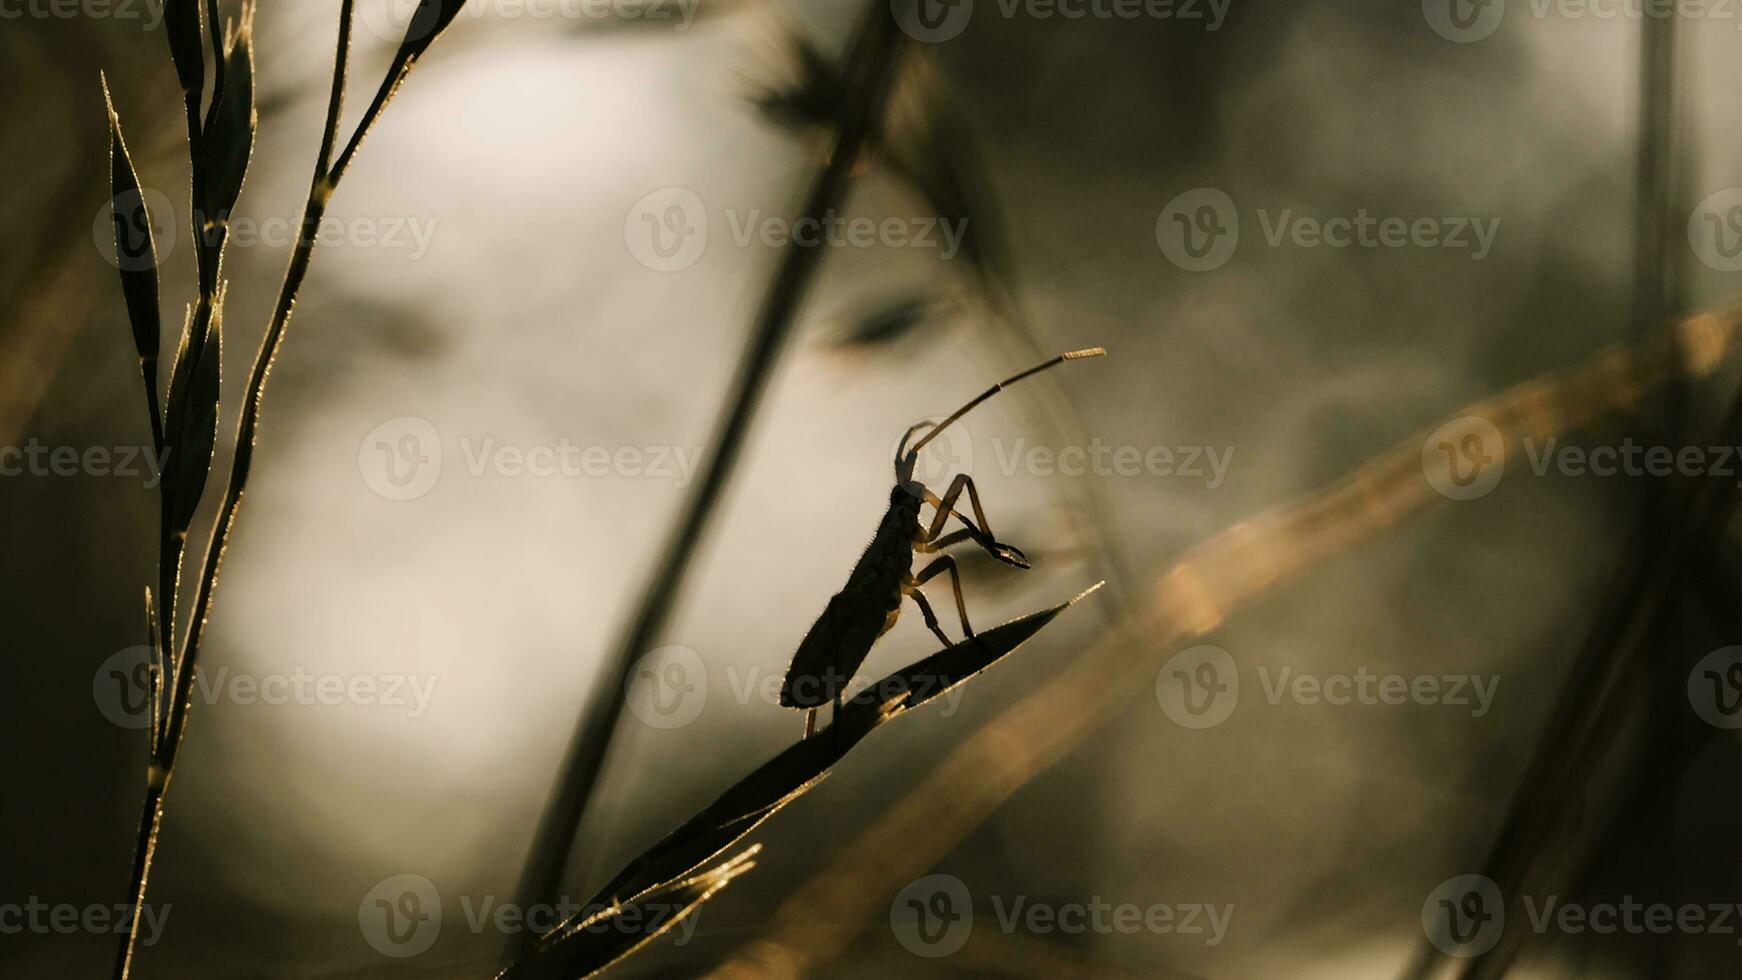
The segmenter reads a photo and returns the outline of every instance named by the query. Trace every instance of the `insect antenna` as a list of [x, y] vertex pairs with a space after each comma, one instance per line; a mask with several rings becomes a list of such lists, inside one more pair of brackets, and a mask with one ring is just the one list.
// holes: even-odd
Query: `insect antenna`
[[1107, 355], [1104, 347], [1093, 347], [1064, 353], [998, 382], [957, 410], [936, 426], [908, 450], [906, 454], [915, 456], [935, 437], [970, 411], [1008, 386], [1068, 361], [1092, 358]]

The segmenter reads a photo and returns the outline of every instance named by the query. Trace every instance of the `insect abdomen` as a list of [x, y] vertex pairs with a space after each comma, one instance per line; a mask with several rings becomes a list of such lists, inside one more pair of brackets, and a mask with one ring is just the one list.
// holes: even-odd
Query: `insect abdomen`
[[832, 598], [805, 637], [792, 660], [781, 691], [780, 703], [785, 707], [811, 708], [830, 703], [862, 664], [876, 640], [896, 622], [914, 560], [913, 545], [918, 535], [919, 499], [898, 488], [891, 495], [890, 505], [873, 539], [853, 569], [846, 586]]

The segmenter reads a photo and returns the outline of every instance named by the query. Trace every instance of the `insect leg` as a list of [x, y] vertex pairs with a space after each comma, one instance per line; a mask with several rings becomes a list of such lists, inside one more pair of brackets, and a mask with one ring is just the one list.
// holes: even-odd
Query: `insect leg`
[[803, 739], [808, 740], [815, 732], [818, 709], [813, 708], [805, 710]]
[[946, 633], [942, 629], [930, 604], [923, 594], [916, 589], [908, 594], [919, 607], [927, 627], [943, 642], [946, 647], [954, 645]]
[[839, 744], [841, 725], [842, 697], [840, 688], [836, 688], [833, 697], [832, 711], [829, 725], [834, 732], [837, 746]]
[[975, 539], [975, 531], [967, 529], [960, 529], [932, 540], [924, 541], [915, 544], [914, 550], [919, 553], [929, 553], [940, 552], [963, 541]]
[[930, 563], [915, 576], [916, 584], [921, 585], [945, 571], [949, 574], [964, 635], [969, 638], [973, 637], [974, 633], [969, 622], [957, 566], [954, 556], [945, 555]]
[[[922, 535], [922, 541], [928, 542], [936, 539], [952, 514], [965, 525], [971, 533], [971, 537], [997, 559], [1022, 568], [1030, 567], [1024, 554], [1017, 548], [997, 541], [991, 531], [974, 483], [968, 474], [958, 474], [941, 499], [927, 491], [926, 498], [936, 509], [931, 526]], [[965, 489], [978, 525], [957, 510], [956, 503]]]

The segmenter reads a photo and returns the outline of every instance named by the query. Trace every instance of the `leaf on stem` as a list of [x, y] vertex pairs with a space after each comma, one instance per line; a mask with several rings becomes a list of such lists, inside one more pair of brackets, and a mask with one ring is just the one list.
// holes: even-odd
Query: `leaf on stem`
[[239, 22], [226, 39], [225, 54], [224, 91], [217, 94], [210, 125], [203, 141], [207, 200], [202, 202], [207, 222], [225, 223], [238, 198], [246, 176], [258, 126], [254, 92], [253, 25], [256, 6], [250, 2], [244, 4]]
[[169, 464], [173, 475], [173, 531], [185, 535], [197, 509], [212, 467], [218, 419], [222, 353], [222, 312], [226, 291], [221, 286], [214, 300], [206, 337], [195, 364], [189, 369], [186, 396]]
[[130, 158], [105, 77], [102, 85], [109, 118], [111, 160], [111, 200], [115, 234], [116, 258], [125, 301], [139, 358], [143, 364], [155, 365], [159, 354], [161, 328], [159, 308], [158, 259], [151, 217], [141, 190], [137, 173]]
[[162, 716], [161, 712], [165, 682], [165, 666], [153, 591], [148, 585], [145, 589], [145, 610], [149, 651], [148, 674], [149, 745], [154, 758], [162, 739]]
[[202, 39], [202, 12], [200, 0], [163, 0], [161, 15], [172, 58], [183, 92], [192, 94], [197, 98], [204, 88], [204, 47]]
[[757, 844], [708, 870], [685, 879], [656, 886], [626, 902], [595, 906], [543, 936], [531, 957], [501, 973], [502, 978], [520, 975], [519, 971], [555, 962], [555, 974], [567, 980], [594, 977], [679, 924], [734, 880], [755, 867], [754, 857], [762, 848]]
[[407, 65], [419, 58], [452, 22], [465, 4], [465, 0], [422, 0], [409, 21], [404, 39], [394, 61], [394, 65]]

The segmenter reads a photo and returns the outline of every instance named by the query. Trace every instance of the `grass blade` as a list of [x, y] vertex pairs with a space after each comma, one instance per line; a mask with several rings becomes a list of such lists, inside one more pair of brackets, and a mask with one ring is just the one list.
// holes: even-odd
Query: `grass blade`
[[624, 903], [612, 903], [592, 913], [570, 920], [540, 939], [532, 959], [504, 970], [497, 980], [524, 976], [529, 969], [549, 970], [552, 975], [569, 980], [596, 976], [682, 922], [732, 881], [755, 867], [754, 857], [762, 848], [758, 844], [698, 875], [653, 888]]
[[199, 0], [163, 0], [161, 11], [163, 25], [178, 78], [184, 94], [190, 94], [197, 101], [204, 86], [204, 51], [202, 29], [202, 17]]
[[[209, 128], [203, 141], [206, 174], [205, 199], [203, 206], [207, 239], [212, 236], [212, 227], [225, 225], [243, 187], [254, 144], [258, 123], [254, 92], [253, 28], [255, 4], [249, 2], [243, 6], [241, 20], [225, 46], [225, 90], [216, 96]], [[218, 242], [210, 242], [210, 248], [220, 248]]]
[[[839, 718], [813, 736], [793, 744], [728, 788], [721, 796], [631, 862], [595, 896], [590, 906], [616, 906], [694, 880], [697, 870], [731, 848], [771, 816], [820, 783], [835, 766], [872, 731], [887, 722], [958, 687], [1022, 646], [1066, 609], [1101, 587], [1099, 583], [1065, 603], [1013, 620], [944, 649], [877, 682], [848, 701]], [[549, 965], [541, 950], [529, 952], [502, 976], [543, 976]]]
[[120, 121], [104, 76], [102, 86], [109, 122], [111, 166], [111, 187], [116, 256], [123, 293], [144, 381], [155, 447], [160, 453], [164, 445], [157, 387], [157, 368], [161, 343], [161, 330], [157, 248], [149, 210], [142, 194], [139, 179], [124, 140]]
[[197, 364], [190, 369], [187, 397], [169, 464], [174, 495], [172, 532], [185, 538], [204, 491], [212, 467], [218, 423], [222, 370], [222, 314], [223, 292], [220, 288]]

